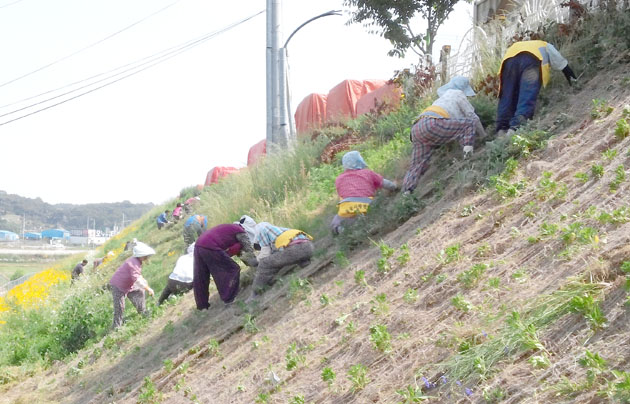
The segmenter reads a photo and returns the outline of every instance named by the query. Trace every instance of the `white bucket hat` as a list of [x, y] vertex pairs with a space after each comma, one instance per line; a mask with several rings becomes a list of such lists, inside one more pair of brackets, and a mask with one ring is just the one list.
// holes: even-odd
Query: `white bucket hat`
[[153, 255], [155, 254], [155, 250], [146, 244], [141, 242], [137, 242], [135, 246], [133, 248], [133, 257], [137, 257], [138, 258]]
[[254, 243], [255, 235], [256, 235], [255, 230], [256, 223], [250, 216], [244, 215], [240, 218], [240, 220], [233, 223], [235, 224], [239, 224], [243, 227], [246, 232], [251, 243]]
[[461, 90], [466, 96], [470, 97], [475, 95], [475, 93], [471, 86], [468, 78], [461, 76], [455, 76], [447, 83], [439, 88], [438, 87], [437, 93], [440, 98], [448, 90], [454, 89], [457, 90]]

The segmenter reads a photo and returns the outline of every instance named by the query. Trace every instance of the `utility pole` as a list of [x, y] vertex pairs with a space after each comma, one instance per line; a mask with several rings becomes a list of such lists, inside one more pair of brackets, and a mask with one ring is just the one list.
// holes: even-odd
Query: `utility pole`
[[289, 140], [288, 129], [286, 115], [286, 78], [284, 72], [284, 51], [281, 47], [281, 39], [282, 35], [281, 30], [280, 15], [281, 9], [281, 0], [267, 0], [267, 134], [266, 138], [267, 142], [267, 149], [272, 152], [278, 148], [287, 148]]

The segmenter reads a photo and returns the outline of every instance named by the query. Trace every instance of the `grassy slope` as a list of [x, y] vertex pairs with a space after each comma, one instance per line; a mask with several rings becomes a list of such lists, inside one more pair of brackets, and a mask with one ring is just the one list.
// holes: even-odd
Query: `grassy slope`
[[[389, 234], [374, 237], [397, 249], [389, 262], [392, 268], [386, 275], [376, 272], [380, 251], [376, 246], [363, 247], [349, 255], [348, 266], [335, 259], [330, 238], [319, 237], [317, 261], [294, 274], [310, 281], [313, 290], [300, 300], [287, 277], [267, 293], [253, 324], [239, 306], [225, 308], [214, 295], [208, 312], [196, 312], [191, 294], [167, 306], [158, 317], [148, 322], [136, 321], [134, 326], [85, 349], [67, 363], [57, 362], [50, 370], [5, 387], [0, 402], [61, 402], [65, 403], [148, 402], [161, 396], [161, 402], [244, 403], [263, 402], [286, 403], [303, 394], [306, 402], [333, 403], [399, 402], [404, 399], [395, 390], [424, 387], [424, 377], [438, 386], [425, 392], [436, 402], [482, 402], [495, 396], [497, 402], [587, 402], [606, 387], [605, 380], [616, 381], [614, 376], [605, 370], [588, 386], [585, 368], [577, 363], [587, 348], [608, 360], [607, 369], [626, 370], [630, 351], [628, 341], [625, 278], [618, 267], [629, 257], [628, 223], [604, 223], [596, 217], [629, 204], [627, 179], [612, 193], [609, 188], [618, 165], [628, 166], [630, 140], [617, 141], [612, 133], [630, 94], [625, 66], [586, 83], [567, 100], [565, 86], [548, 92], [540, 126], [556, 128], [547, 148], [520, 162], [511, 181], [525, 180], [527, 184], [518, 197], [502, 199], [494, 189], [476, 193], [464, 174], [483, 162], [487, 151], [503, 146], [498, 141], [478, 150], [474, 160], [449, 168], [451, 153], [440, 163], [434, 156], [433, 167], [422, 180], [418, 192], [424, 195], [428, 207]], [[154, 232], [150, 214], [136, 232], [159, 250], [148, 271], [152, 283], [162, 282], [178, 254], [167, 255], [183, 248], [178, 228], [165, 232]], [[588, 292], [599, 302], [608, 326], [593, 331], [584, 315], [570, 312], [569, 301]], [[561, 230], [576, 222], [597, 230], [598, 240], [564, 242]], [[374, 348], [369, 328], [385, 324], [391, 337], [391, 350], [385, 353]], [[347, 372], [356, 364], [365, 364], [370, 382], [354, 393]], [[610, 116], [593, 121], [589, 116], [593, 98], [606, 99], [615, 108]], [[292, 343], [304, 358], [295, 369], [287, 370], [287, 351]], [[588, 173], [596, 163], [605, 167], [602, 179], [589, 176], [585, 183], [573, 176], [579, 172]], [[531, 243], [527, 238], [540, 236], [543, 223], [558, 225], [557, 233]], [[489, 265], [477, 279], [460, 275], [480, 262]], [[547, 356], [551, 366], [539, 370], [527, 361], [534, 356]], [[512, 311], [518, 311], [523, 325], [533, 325], [528, 329], [505, 321]], [[329, 387], [320, 377], [326, 366], [337, 375]], [[405, 254], [400, 245], [409, 245], [409, 261], [403, 265], [396, 259]], [[275, 389], [267, 380], [272, 369], [282, 384]], [[356, 271], [364, 271], [367, 285], [355, 283]], [[551, 172], [555, 187], [542, 180], [544, 171]], [[601, 154], [608, 149], [618, 150], [610, 162]], [[459, 258], [449, 262], [450, 253], [460, 243]], [[562, 184], [566, 185], [566, 196], [553, 197]], [[454, 182], [442, 189], [436, 178], [444, 185], [450, 173]], [[123, 255], [108, 267], [109, 272], [123, 259]], [[384, 294], [386, 303], [379, 303], [378, 294]], [[465, 286], [465, 278], [479, 281]], [[97, 297], [107, 304], [108, 294]], [[414, 288], [419, 296], [406, 292]]]

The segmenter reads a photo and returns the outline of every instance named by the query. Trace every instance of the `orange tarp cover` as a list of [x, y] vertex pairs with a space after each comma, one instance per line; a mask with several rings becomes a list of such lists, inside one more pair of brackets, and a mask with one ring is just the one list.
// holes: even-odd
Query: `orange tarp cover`
[[390, 83], [383, 86], [362, 96], [358, 101], [356, 105], [356, 111], [357, 115], [360, 115], [368, 113], [375, 108], [376, 104], [381, 105], [384, 101], [387, 105], [386, 110], [395, 108], [399, 105], [402, 92], [400, 88], [395, 83]]
[[223, 178], [233, 173], [238, 171], [239, 169], [232, 167], [214, 167], [208, 172], [206, 177], [205, 186], [211, 185], [212, 184], [216, 184], [220, 178]]
[[311, 129], [320, 128], [326, 120], [327, 95], [312, 93], [305, 97], [298, 106], [294, 115], [295, 119], [296, 130], [298, 134], [304, 133]]
[[359, 99], [366, 94], [386, 85], [386, 80], [366, 80], [362, 81], [356, 80], [344, 80], [330, 90], [327, 96], [326, 117], [326, 121], [331, 122], [339, 121], [349, 118], [354, 118], [357, 116], [356, 105]]
[[266, 139], [264, 139], [252, 146], [249, 150], [247, 160], [247, 166], [250, 166], [256, 163], [262, 156], [266, 154]]

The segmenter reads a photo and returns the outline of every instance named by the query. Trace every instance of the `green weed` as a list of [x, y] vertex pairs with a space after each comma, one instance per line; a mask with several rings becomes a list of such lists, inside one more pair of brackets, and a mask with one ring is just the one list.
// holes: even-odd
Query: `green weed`
[[535, 201], [531, 201], [526, 204], [526, 206], [525, 204], [521, 210], [527, 218], [534, 218], [539, 211], [540, 209]]
[[488, 279], [488, 286], [493, 289], [498, 289], [500, 286], [500, 278], [498, 277], [493, 277]]
[[608, 370], [607, 363], [599, 354], [590, 352], [589, 350], [586, 350], [584, 356], [578, 360], [578, 364], [582, 367], [586, 369], [587, 377], [587, 387], [593, 386], [597, 380], [602, 374]]
[[476, 248], [476, 256], [481, 257], [485, 257], [489, 256], [491, 252], [491, 248], [489, 244], [485, 242]]
[[532, 367], [536, 368], [537, 369], [541, 369], [548, 368], [551, 364], [549, 359], [547, 355], [546, 354], [542, 354], [540, 355], [534, 355], [529, 358], [528, 361]]
[[369, 377], [367, 376], [368, 370], [363, 364], [358, 364], [351, 367], [348, 371], [348, 379], [352, 384], [351, 393], [355, 393], [365, 388], [370, 381]]
[[329, 305], [332, 301], [332, 300], [328, 295], [324, 294], [323, 293], [320, 297], [320, 303], [322, 307], [325, 307]]
[[538, 199], [543, 200], [552, 199], [556, 199], [563, 200], [566, 196], [567, 192], [567, 188], [566, 184], [561, 183], [555, 181], [551, 179], [552, 173], [550, 172], [543, 172], [542, 179], [538, 182], [537, 195]]
[[260, 330], [256, 324], [256, 320], [254, 316], [250, 314], [245, 314], [243, 321], [243, 327], [246, 332], [251, 334], [255, 334], [259, 332]]
[[335, 257], [335, 263], [341, 268], [345, 268], [349, 266], [350, 262], [343, 251], [337, 251]]
[[289, 401], [289, 404], [305, 404], [305, 399], [303, 395], [295, 395], [297, 396], [293, 396]]
[[617, 156], [617, 150], [615, 149], [608, 149], [603, 152], [602, 153], [602, 157], [606, 160], [610, 162], [611, 161]]
[[482, 391], [482, 397], [486, 403], [490, 404], [494, 404], [502, 402], [507, 397], [507, 393], [500, 387], [495, 387], [491, 389], [487, 388]]
[[625, 173], [625, 169], [623, 165], [619, 165], [615, 170], [615, 179], [609, 184], [609, 188], [611, 192], [613, 192], [617, 190], [622, 182], [624, 182], [626, 177]]
[[370, 327], [370, 340], [373, 344], [376, 349], [383, 353], [388, 353], [392, 350], [391, 341], [391, 336], [388, 331], [386, 325], [377, 324]]
[[207, 350], [210, 355], [215, 356], [221, 356], [220, 348], [219, 345], [219, 341], [213, 338], [211, 338], [208, 343], [207, 346]]

